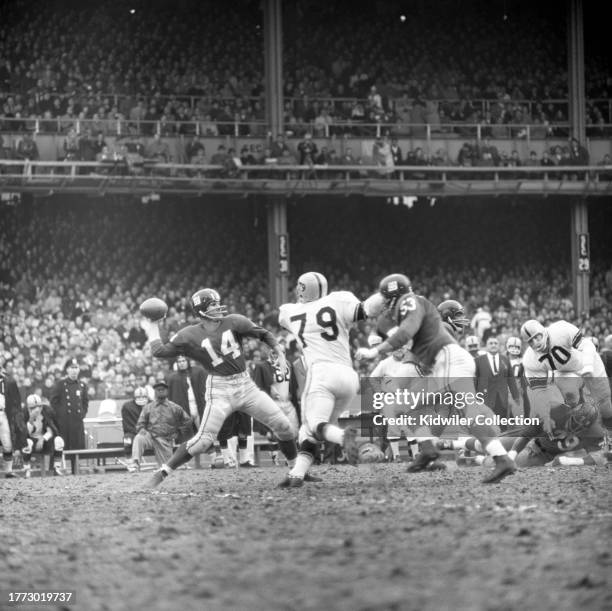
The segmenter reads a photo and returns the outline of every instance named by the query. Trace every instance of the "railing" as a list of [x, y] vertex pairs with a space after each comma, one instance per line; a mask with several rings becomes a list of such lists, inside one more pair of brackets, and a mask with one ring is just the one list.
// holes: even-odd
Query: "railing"
[[[391, 123], [344, 120], [335, 120], [319, 127], [315, 122], [287, 125], [285, 134], [290, 138], [301, 138], [307, 132], [321, 138], [340, 137], [379, 138], [385, 135], [430, 140], [454, 137], [479, 140], [483, 138], [501, 139], [542, 140], [549, 138], [567, 138], [571, 132], [569, 122], [544, 124], [509, 123], [499, 124], [455, 122], [438, 124], [397, 122]], [[211, 137], [221, 136], [262, 138], [271, 135], [264, 121], [258, 120], [223, 122], [183, 121], [135, 121], [123, 119], [101, 120], [61, 118], [45, 119], [0, 118], [0, 133], [15, 134], [30, 132], [36, 134], [55, 134], [66, 135], [73, 128], [78, 136], [89, 132], [93, 135], [100, 133], [104, 136], [126, 137], [131, 136], [152, 137], [156, 135], [163, 137], [190, 136]], [[587, 126], [587, 137], [594, 138], [612, 138], [612, 123], [595, 126]]]
[[513, 193], [543, 195], [610, 195], [612, 191], [612, 165], [602, 166], [510, 167], [400, 166], [392, 168], [375, 165], [280, 165], [276, 164], [240, 166], [236, 164], [216, 165], [168, 164], [147, 160], [130, 163], [126, 158], [101, 162], [54, 162], [0, 161], [0, 184], [3, 200], [14, 192], [39, 190], [47, 193], [79, 191], [103, 193], [110, 192], [146, 195], [147, 201], [159, 199], [157, 192], [202, 194], [211, 192], [220, 193], [260, 194], [319, 193], [354, 194], [385, 196], [446, 196]]

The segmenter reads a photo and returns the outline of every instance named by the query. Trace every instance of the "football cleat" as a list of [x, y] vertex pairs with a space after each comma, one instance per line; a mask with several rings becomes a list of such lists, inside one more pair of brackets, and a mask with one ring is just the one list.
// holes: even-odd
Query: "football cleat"
[[407, 472], [414, 473], [425, 470], [428, 466], [439, 458], [440, 454], [431, 441], [422, 443], [421, 452], [416, 456], [414, 460], [407, 468]]
[[294, 476], [287, 475], [278, 485], [277, 488], [297, 488], [302, 487], [304, 483], [304, 479]]
[[155, 471], [152, 476], [147, 485], [148, 488], [154, 488], [160, 485], [164, 480], [167, 476], [167, 473], [160, 469]]
[[140, 465], [138, 460], [132, 460], [134, 461], [130, 461], [127, 465], [127, 471], [131, 473], [132, 473], [140, 471]]
[[17, 476], [14, 472], [10, 471], [5, 473], [5, 478], [9, 479], [16, 478]]
[[344, 429], [343, 451], [349, 464], [355, 466], [358, 464], [360, 456], [360, 451], [357, 442], [357, 430], [351, 427]]
[[250, 461], [246, 461], [239, 464], [240, 469], [241, 468], [257, 468], [257, 466], [251, 462]]
[[482, 483], [487, 484], [497, 483], [503, 480], [504, 478], [514, 474], [518, 470], [513, 460], [507, 455], [503, 455], [501, 456], [494, 456], [493, 458], [495, 462], [495, 467], [489, 475], [482, 480]]
[[304, 481], [307, 482], [314, 483], [318, 483], [323, 481], [322, 478], [317, 477], [312, 475], [308, 473], [304, 476]]
[[65, 472], [63, 468], [59, 466], [54, 466], [53, 469], [53, 475], [56, 476], [64, 476], [65, 474]]
[[443, 471], [447, 470], [447, 467], [445, 463], [438, 460], [437, 460], [427, 465], [427, 470], [432, 471]]

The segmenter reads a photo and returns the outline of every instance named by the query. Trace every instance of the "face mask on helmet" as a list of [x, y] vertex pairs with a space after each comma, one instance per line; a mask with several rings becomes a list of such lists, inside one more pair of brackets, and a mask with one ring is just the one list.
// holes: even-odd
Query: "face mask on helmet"
[[402, 274], [392, 274], [382, 279], [379, 285], [379, 291], [385, 299], [385, 304], [388, 309], [390, 309], [394, 307], [399, 297], [412, 291], [410, 281], [408, 277]]
[[512, 356], [520, 356], [522, 347], [522, 343], [519, 337], [509, 337], [506, 343], [506, 349], [508, 353]]
[[191, 306], [195, 314], [201, 318], [213, 320], [217, 320], [223, 318], [227, 313], [227, 307], [221, 304], [221, 298], [218, 292], [213, 289], [206, 288], [196, 292], [191, 298]]
[[469, 326], [469, 321], [465, 315], [464, 307], [457, 300], [446, 300], [439, 305], [437, 309], [443, 321], [449, 324], [455, 331], [459, 331]]
[[477, 351], [479, 348], [479, 341], [477, 337], [475, 336], [468, 336], [466, 339], [466, 349], [469, 351]]
[[148, 401], [148, 397], [147, 392], [144, 388], [140, 387], [134, 390], [134, 401], [137, 405], [141, 406], [145, 405]]
[[528, 343], [531, 348], [537, 352], [546, 352], [548, 345], [548, 333], [542, 324], [535, 320], [528, 320], [521, 328], [521, 338]]
[[317, 272], [308, 272], [301, 275], [298, 279], [295, 290], [296, 294], [296, 299], [298, 303], [307, 303], [321, 298], [327, 295], [328, 289], [327, 279], [321, 274]]

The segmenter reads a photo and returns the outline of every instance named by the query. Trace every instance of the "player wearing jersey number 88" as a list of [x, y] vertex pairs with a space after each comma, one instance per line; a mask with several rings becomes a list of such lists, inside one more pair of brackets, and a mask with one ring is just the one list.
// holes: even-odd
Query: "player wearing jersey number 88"
[[238, 410], [251, 416], [272, 430], [279, 440], [279, 445], [290, 464], [294, 463], [297, 452], [295, 441], [296, 432], [287, 417], [269, 396], [256, 387], [246, 369], [246, 364], [241, 345], [243, 337], [251, 337], [264, 342], [282, 365], [286, 362], [283, 353], [275, 338], [270, 332], [258, 326], [242, 315], [228, 314], [217, 290], [207, 288], [196, 292], [191, 298], [191, 307], [201, 321], [180, 330], [165, 343], [161, 341], [158, 323], [145, 320], [141, 323], [151, 345], [151, 354], [157, 358], [171, 359], [184, 355], [199, 362], [207, 371], [205, 408], [198, 431], [192, 438], [180, 445], [167, 463], [154, 475], [150, 485], [156, 486], [173, 470], [189, 461], [195, 455], [206, 451], [212, 446], [223, 423], [230, 414]]

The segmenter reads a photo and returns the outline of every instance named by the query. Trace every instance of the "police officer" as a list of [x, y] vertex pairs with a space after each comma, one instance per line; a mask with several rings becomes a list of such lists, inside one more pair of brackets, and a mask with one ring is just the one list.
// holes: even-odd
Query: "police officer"
[[75, 358], [69, 358], [64, 367], [65, 376], [56, 383], [51, 392], [50, 402], [55, 414], [60, 436], [64, 439], [64, 448], [68, 450], [85, 448], [85, 437], [83, 421], [88, 411], [88, 391], [86, 385], [78, 379], [80, 370], [79, 364]]

